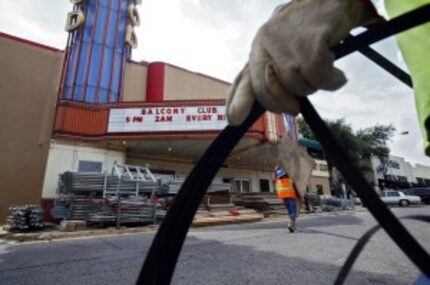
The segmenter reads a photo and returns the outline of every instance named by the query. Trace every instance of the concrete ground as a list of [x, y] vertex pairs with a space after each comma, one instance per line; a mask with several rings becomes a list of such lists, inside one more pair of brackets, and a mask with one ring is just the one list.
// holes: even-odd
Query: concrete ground
[[[259, 223], [191, 229], [178, 262], [172, 284], [332, 284], [342, 264], [359, 237], [376, 222], [366, 211], [301, 216], [298, 233], [290, 234], [286, 228], [285, 217], [269, 219]], [[26, 243], [17, 245], [7, 244], [0, 245], [0, 284], [134, 284], [144, 257], [153, 238], [153, 233], [122, 236], [100, 237], [47, 242]], [[346, 283], [351, 284], [411, 284], [418, 272], [416, 268], [384, 233], [380, 232], [372, 240], [360, 257]], [[405, 221], [404, 223], [422, 244], [429, 250], [430, 227], [418, 222]], [[404, 208], [392, 208], [398, 216], [414, 214], [430, 215], [430, 206]]]

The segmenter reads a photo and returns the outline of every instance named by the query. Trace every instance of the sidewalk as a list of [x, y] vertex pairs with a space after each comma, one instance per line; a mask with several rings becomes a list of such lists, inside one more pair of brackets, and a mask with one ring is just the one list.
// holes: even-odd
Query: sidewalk
[[[155, 233], [158, 229], [159, 225], [148, 225], [137, 227], [123, 227], [117, 228], [113, 227], [100, 229], [95, 228], [72, 231], [60, 231], [58, 226], [52, 226], [42, 231], [23, 233], [12, 233], [4, 230], [0, 226], [0, 239], [7, 241], [17, 242], [21, 243], [26, 242], [59, 240], [64, 239], [104, 236], [123, 235], [149, 233], [147, 234]], [[266, 217], [259, 213], [253, 210], [246, 209], [238, 211], [221, 211], [209, 213], [197, 213], [191, 226], [193, 227], [217, 226], [221, 225], [245, 223], [251, 223], [263, 221], [270, 221], [282, 219], [285, 215], [281, 214], [277, 214]], [[337, 215], [365, 211], [366, 209], [361, 207], [351, 210], [330, 212], [308, 213], [301, 213], [301, 218], [308, 218], [326, 215]]]
[[137, 227], [122, 227], [117, 229], [113, 227], [104, 229], [88, 229], [69, 232], [64, 231], [60, 231], [56, 228], [46, 229], [42, 231], [35, 232], [21, 233], [15, 233], [3, 231], [0, 230], [0, 239], [3, 239], [7, 241], [23, 242], [42, 241], [47, 241], [65, 239], [75, 238], [92, 237], [101, 236], [122, 235], [127, 234], [150, 233], [155, 233], [158, 229], [158, 225], [147, 225], [149, 226]]
[[[159, 225], [151, 225], [132, 227], [123, 226], [119, 228], [114, 227], [104, 228], [85, 228], [85, 222], [79, 221], [68, 221], [69, 224], [65, 226], [63, 231], [61, 230], [59, 225], [49, 224], [46, 229], [34, 232], [9, 232], [0, 227], [0, 239], [7, 241], [20, 242], [47, 241], [65, 239], [90, 237], [120, 235], [148, 233], [155, 233], [158, 229]], [[263, 220], [264, 216], [253, 210], [247, 209], [237, 210], [203, 211], [199, 210], [194, 219], [191, 227], [201, 227], [219, 225], [256, 222]], [[84, 224], [84, 226], [80, 225], [77, 227], [72, 224], [75, 223]]]

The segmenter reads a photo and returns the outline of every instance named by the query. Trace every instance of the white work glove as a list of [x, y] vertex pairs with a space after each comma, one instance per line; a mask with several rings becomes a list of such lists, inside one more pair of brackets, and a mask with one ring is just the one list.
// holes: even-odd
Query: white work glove
[[300, 109], [296, 96], [306, 96], [320, 89], [333, 91], [344, 85], [347, 81], [343, 72], [334, 67], [334, 56], [330, 49], [346, 37], [351, 29], [358, 26], [374, 23], [381, 20], [373, 6], [369, 0], [294, 0], [289, 3], [279, 6], [269, 20], [258, 31], [253, 41], [248, 62], [235, 80], [230, 90], [226, 108], [227, 118], [230, 125], [240, 125], [249, 113], [255, 100], [259, 101], [267, 110], [277, 113], [288, 113], [295, 116], [299, 113]]

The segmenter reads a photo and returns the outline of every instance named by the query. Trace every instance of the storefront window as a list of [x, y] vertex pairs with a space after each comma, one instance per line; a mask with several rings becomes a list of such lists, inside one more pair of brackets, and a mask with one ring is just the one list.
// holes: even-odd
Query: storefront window
[[242, 192], [240, 191], [241, 189], [241, 182], [237, 180], [235, 180], [234, 183], [234, 192], [238, 192], [236, 193]]
[[242, 183], [242, 192], [250, 192], [250, 182], [247, 180], [243, 180]]
[[418, 184], [426, 185], [425, 184], [425, 179], [423, 178], [419, 178], [417, 177], [416, 179]]
[[234, 184], [234, 192], [240, 193], [241, 192], [251, 192], [251, 184], [249, 179], [235, 179]]
[[100, 173], [102, 170], [102, 162], [92, 161], [80, 160], [78, 166], [78, 172], [95, 172]]
[[260, 185], [260, 191], [263, 192], [270, 192], [270, 181], [267, 179], [260, 179], [259, 183]]
[[323, 190], [323, 186], [319, 184], [316, 185], [317, 190], [317, 194], [319, 195], [323, 195], [324, 194]]

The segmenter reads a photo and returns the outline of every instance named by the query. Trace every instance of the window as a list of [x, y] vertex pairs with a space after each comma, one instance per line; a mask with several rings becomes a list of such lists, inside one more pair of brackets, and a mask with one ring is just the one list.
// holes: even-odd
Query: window
[[173, 174], [157, 173], [152, 172], [152, 173], [156, 179], [157, 180], [161, 180], [162, 183], [168, 183], [174, 180], [174, 176]]
[[223, 178], [222, 181], [224, 183], [232, 183], [233, 179], [234, 178]]
[[385, 176], [384, 174], [384, 179], [387, 181], [395, 181], [395, 177], [392, 175], [390, 175], [386, 174]]
[[80, 160], [78, 166], [78, 172], [102, 172], [102, 162], [92, 161]]
[[234, 183], [234, 187], [233, 191], [238, 193], [243, 192], [251, 192], [251, 184], [249, 179], [235, 179]]
[[407, 182], [407, 177], [403, 176], [397, 176], [397, 180], [401, 182]]
[[241, 192], [241, 181], [237, 180], [235, 180], [234, 183], [234, 192]]
[[268, 179], [260, 179], [259, 181], [260, 187], [260, 191], [263, 192], [270, 192], [270, 183]]
[[387, 192], [387, 196], [390, 197], [397, 197], [401, 195], [397, 192], [391, 191], [389, 192]]
[[323, 195], [324, 194], [323, 190], [323, 186], [319, 184], [316, 185], [317, 190], [317, 194], [319, 195]]
[[328, 165], [326, 164], [319, 164], [319, 169], [320, 171], [324, 171], [327, 172], [328, 170]]
[[243, 180], [242, 183], [242, 192], [250, 192], [251, 186], [250, 187], [250, 182], [247, 180]]

